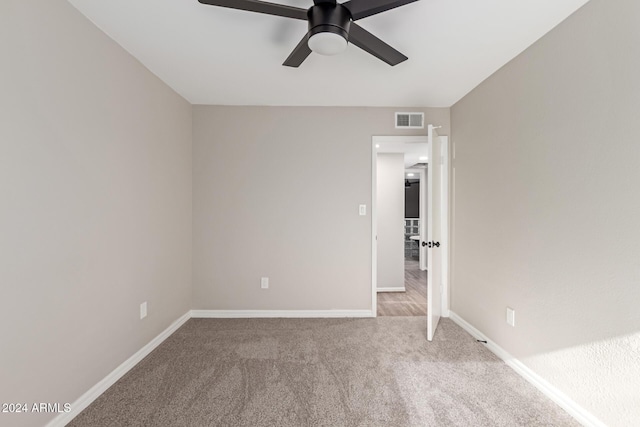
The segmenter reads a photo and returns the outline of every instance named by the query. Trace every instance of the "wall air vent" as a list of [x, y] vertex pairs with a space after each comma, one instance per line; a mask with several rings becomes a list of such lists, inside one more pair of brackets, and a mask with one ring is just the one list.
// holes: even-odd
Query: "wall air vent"
[[410, 112], [395, 112], [395, 128], [406, 129], [420, 129], [424, 128], [424, 113]]

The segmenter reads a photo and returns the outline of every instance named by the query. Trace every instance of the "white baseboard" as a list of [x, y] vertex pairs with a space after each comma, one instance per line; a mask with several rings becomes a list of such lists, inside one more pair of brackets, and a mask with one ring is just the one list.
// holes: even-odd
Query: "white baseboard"
[[502, 360], [510, 367], [549, 398], [561, 407], [585, 427], [606, 427], [606, 425], [584, 408], [579, 405], [568, 396], [503, 349], [494, 342], [489, 339], [481, 332], [458, 315], [454, 311], [449, 311], [449, 318], [477, 339], [487, 341], [486, 347]]
[[381, 287], [383, 288], [378, 287], [377, 289], [376, 287], [377, 292], [406, 292], [406, 291], [405, 287]]
[[71, 404], [71, 411], [66, 413], [61, 413], [45, 426], [47, 427], [63, 427], [79, 414], [111, 386], [121, 378], [138, 363], [149, 354], [191, 317], [191, 312], [187, 312], [132, 356], [120, 365], [114, 370]]
[[375, 317], [375, 313], [370, 310], [191, 310], [191, 317], [196, 318], [362, 318]]

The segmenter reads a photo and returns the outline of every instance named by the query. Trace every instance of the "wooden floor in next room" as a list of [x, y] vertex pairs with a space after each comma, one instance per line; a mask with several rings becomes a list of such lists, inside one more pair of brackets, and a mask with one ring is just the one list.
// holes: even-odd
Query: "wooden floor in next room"
[[377, 294], [377, 316], [426, 316], [427, 310], [427, 272], [419, 270], [419, 264], [418, 260], [405, 258], [405, 292], [381, 292]]

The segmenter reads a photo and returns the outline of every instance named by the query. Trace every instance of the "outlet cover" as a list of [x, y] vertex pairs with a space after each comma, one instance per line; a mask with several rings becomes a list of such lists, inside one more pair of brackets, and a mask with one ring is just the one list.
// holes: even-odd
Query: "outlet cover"
[[140, 319], [144, 319], [147, 315], [147, 303], [146, 301], [140, 304]]
[[515, 327], [515, 310], [511, 308], [507, 307], [506, 312], [506, 318], [507, 324], [513, 327]]
[[261, 288], [264, 289], [268, 289], [269, 287], [269, 278], [267, 277], [262, 277], [261, 280]]

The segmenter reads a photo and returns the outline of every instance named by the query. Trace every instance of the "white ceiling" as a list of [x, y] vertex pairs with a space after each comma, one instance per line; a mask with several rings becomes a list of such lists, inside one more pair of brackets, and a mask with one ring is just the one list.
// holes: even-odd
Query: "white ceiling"
[[[166, 83], [193, 104], [244, 105], [349, 106], [395, 106], [448, 107], [584, 4], [588, 0], [423, 0], [358, 21], [361, 26], [408, 56], [409, 60], [392, 67], [352, 45], [342, 54], [330, 57], [311, 54], [298, 70], [281, 65], [306, 32], [306, 22], [292, 19], [204, 5], [195, 0], [68, 0], [74, 6]], [[307, 9], [313, 0], [271, 0]]]

